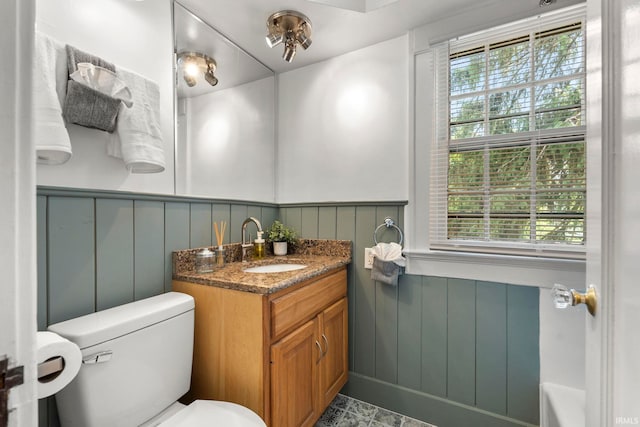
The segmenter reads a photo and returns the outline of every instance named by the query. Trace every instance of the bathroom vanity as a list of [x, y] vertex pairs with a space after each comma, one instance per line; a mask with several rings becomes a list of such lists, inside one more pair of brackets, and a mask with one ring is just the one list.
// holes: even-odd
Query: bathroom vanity
[[[350, 256], [329, 256], [299, 255], [284, 257], [271, 257], [258, 263], [233, 262], [214, 272], [198, 275], [190, 272], [174, 273], [173, 290], [191, 295], [195, 298], [195, 338], [191, 390], [185, 399], [210, 399], [232, 401], [250, 408], [263, 418], [270, 427], [313, 426], [322, 413], [346, 382], [348, 375], [348, 328], [346, 264], [350, 262]], [[251, 273], [244, 271], [252, 267], [276, 262], [281, 264], [298, 263], [308, 266], [299, 270], [271, 273]]]

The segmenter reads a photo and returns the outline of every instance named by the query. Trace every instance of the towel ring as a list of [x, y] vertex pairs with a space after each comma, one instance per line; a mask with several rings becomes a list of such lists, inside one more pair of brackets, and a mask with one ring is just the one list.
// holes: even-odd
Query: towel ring
[[375, 230], [373, 234], [373, 236], [375, 244], [378, 244], [377, 238], [377, 234], [380, 228], [384, 227], [389, 228], [395, 228], [398, 232], [400, 237], [399, 241], [399, 245], [402, 246], [403, 240], [403, 233], [401, 229], [397, 226], [391, 217], [387, 217], [384, 219], [384, 223], [379, 225]]

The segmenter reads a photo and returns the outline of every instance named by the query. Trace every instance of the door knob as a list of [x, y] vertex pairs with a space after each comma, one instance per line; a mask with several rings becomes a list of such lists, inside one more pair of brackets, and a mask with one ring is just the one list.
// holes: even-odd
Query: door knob
[[575, 306], [581, 304], [586, 304], [589, 313], [593, 316], [595, 316], [597, 301], [597, 297], [594, 285], [590, 285], [584, 293], [579, 292], [574, 289], [569, 289], [565, 286], [559, 284], [555, 284], [552, 289], [552, 297], [556, 308], [564, 309], [570, 306]]

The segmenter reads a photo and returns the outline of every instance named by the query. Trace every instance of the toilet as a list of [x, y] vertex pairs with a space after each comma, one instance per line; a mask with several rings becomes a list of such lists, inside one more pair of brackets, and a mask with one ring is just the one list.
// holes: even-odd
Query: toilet
[[49, 330], [77, 344], [81, 349], [83, 362], [78, 375], [63, 389], [55, 395], [60, 420], [62, 427], [179, 427], [214, 426], [237, 427], [267, 427], [262, 419], [249, 409], [235, 403], [205, 400], [197, 400], [187, 406], [176, 401], [189, 390], [192, 364], [194, 317], [194, 300], [190, 295], [174, 292], [167, 293], [51, 325]]

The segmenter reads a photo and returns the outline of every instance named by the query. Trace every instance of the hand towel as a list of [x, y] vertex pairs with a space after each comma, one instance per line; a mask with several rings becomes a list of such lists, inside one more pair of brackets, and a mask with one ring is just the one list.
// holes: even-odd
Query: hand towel
[[385, 261], [391, 261], [402, 267], [406, 266], [406, 259], [402, 255], [402, 246], [397, 243], [379, 243], [372, 248], [373, 256]]
[[72, 149], [69, 135], [63, 119], [61, 107], [67, 80], [67, 68], [65, 50], [62, 44], [41, 33], [36, 32], [35, 39], [34, 81], [33, 88], [34, 116], [34, 134], [38, 163], [53, 165], [62, 164], [68, 161], [72, 155]]
[[120, 107], [116, 129], [110, 136], [107, 149], [109, 155], [118, 158], [122, 158], [128, 170], [133, 173], [157, 173], [165, 170], [165, 159], [163, 141], [159, 123], [160, 112], [159, 91], [159, 86], [154, 82], [130, 71], [118, 68], [116, 72], [117, 76], [122, 79], [131, 91], [133, 106], [128, 109], [123, 103]]
[[373, 258], [373, 263], [371, 273], [371, 278], [376, 281], [395, 286], [398, 284], [398, 277], [401, 273], [401, 267], [406, 266], [406, 260], [402, 255], [402, 246], [397, 243], [379, 243], [372, 248]]
[[123, 81], [117, 77], [115, 73], [107, 69], [88, 63], [78, 63], [77, 66], [78, 69], [69, 76], [71, 80], [84, 84], [102, 93], [110, 96], [123, 102], [130, 108], [133, 104], [131, 98], [131, 92]]
[[[88, 85], [70, 79], [67, 86], [67, 92], [63, 110], [64, 117], [67, 122], [110, 132], [114, 132], [121, 101]], [[80, 64], [91, 64], [107, 70], [115, 73], [115, 66], [109, 62], [97, 56], [82, 51], [70, 45], [65, 46], [69, 78], [77, 72]]]
[[101, 130], [111, 133], [115, 131], [121, 100], [112, 97], [75, 80], [69, 80], [67, 86], [67, 92], [64, 111], [64, 117], [67, 122]]
[[110, 71], [115, 72], [117, 68], [113, 64], [99, 57], [82, 51], [70, 45], [66, 45], [68, 73], [70, 75], [78, 70], [78, 63], [90, 63], [97, 66], [107, 69]]
[[398, 285], [398, 279], [400, 272], [400, 267], [392, 261], [384, 261], [374, 256], [373, 263], [371, 273], [371, 278], [372, 280], [381, 282], [389, 285], [396, 286]]

